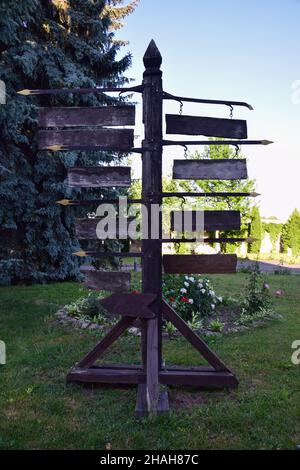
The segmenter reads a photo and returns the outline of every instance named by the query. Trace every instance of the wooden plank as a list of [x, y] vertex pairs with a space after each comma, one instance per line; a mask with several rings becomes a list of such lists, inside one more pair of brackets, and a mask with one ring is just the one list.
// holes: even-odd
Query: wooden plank
[[118, 323], [111, 328], [111, 329], [101, 340], [85, 357], [81, 359], [77, 365], [77, 367], [82, 369], [90, 367], [105, 351], [109, 346], [115, 342], [124, 331], [135, 321], [134, 318], [127, 317], [123, 317]]
[[[139, 419], [147, 414], [146, 403], [146, 387], [145, 383], [146, 379], [146, 375], [142, 370], [129, 368], [127, 369], [116, 369], [107, 367], [87, 368], [82, 368], [78, 366], [70, 371], [67, 377], [67, 383], [82, 383], [132, 385], [139, 385], [138, 390], [138, 397], [136, 409], [136, 415]], [[226, 371], [222, 372], [192, 371], [194, 370], [179, 371], [167, 369], [159, 372], [159, 382], [164, 385], [175, 385], [192, 386], [202, 388], [228, 388], [233, 389], [238, 386], [238, 382], [235, 376], [231, 373]], [[167, 395], [165, 394], [161, 397], [159, 397], [158, 412], [163, 412], [168, 410], [168, 406]]]
[[199, 160], [175, 160], [173, 167], [173, 179], [192, 180], [227, 180], [248, 179], [246, 159], [201, 159]]
[[[97, 167], [77, 167], [71, 168], [68, 172], [68, 185], [72, 187], [127, 187], [131, 185], [131, 167]], [[98, 201], [99, 205], [102, 202]]]
[[174, 231], [183, 232], [183, 221], [186, 213], [187, 217], [186, 220], [190, 221], [190, 227], [186, 227], [186, 231], [199, 231], [204, 230], [209, 231], [220, 230], [224, 231], [229, 230], [240, 230], [241, 222], [240, 211], [226, 211], [218, 210], [216, 211], [213, 210], [209, 211], [171, 211], [171, 230]]
[[179, 385], [203, 388], [225, 388], [234, 389], [238, 387], [238, 382], [236, 378], [232, 373], [224, 371], [225, 372], [200, 372], [188, 371], [180, 372], [167, 370], [165, 371], [160, 371], [159, 376], [159, 380], [161, 384], [168, 385]]
[[227, 119], [180, 115], [176, 115], [166, 114], [166, 133], [171, 134], [200, 135], [212, 137], [242, 139], [247, 139], [247, 124], [245, 120]]
[[153, 294], [134, 294], [114, 294], [104, 299], [102, 299], [98, 302], [110, 313], [116, 315], [145, 318], [154, 318], [155, 316], [149, 307], [156, 300], [156, 296]]
[[[105, 239], [104, 236], [100, 238], [99, 237], [101, 234], [98, 229], [98, 235], [97, 230], [98, 223], [107, 217], [97, 217], [95, 218], [91, 218], [77, 219], [75, 226], [76, 235], [78, 239], [85, 239], [89, 240], [100, 239]], [[126, 223], [120, 227], [120, 219], [116, 217], [116, 227], [114, 226], [113, 221], [110, 221], [110, 225], [108, 227], [105, 225], [104, 229], [107, 230], [107, 234], [106, 238], [115, 239], [121, 238], [126, 239], [128, 238], [127, 231]], [[131, 216], [126, 219], [128, 224], [134, 220]]]
[[131, 276], [129, 272], [109, 271], [101, 271], [97, 270], [91, 266], [84, 266], [81, 270], [85, 275], [85, 284], [88, 288], [96, 290], [104, 290], [110, 292], [126, 292], [130, 291], [130, 284]]
[[162, 309], [164, 317], [173, 323], [173, 324], [184, 337], [191, 343], [194, 348], [198, 350], [200, 354], [204, 357], [215, 370], [220, 371], [228, 371], [227, 367], [199, 336], [190, 328], [187, 324], [175, 311], [167, 302], [163, 300]]
[[108, 149], [124, 151], [129, 150], [133, 147], [134, 135], [133, 129], [80, 129], [76, 130], [42, 130], [38, 131], [38, 146], [39, 150], [46, 150], [53, 145], [64, 146], [63, 150], [72, 149], [78, 150], [83, 149]]
[[237, 255], [220, 255], [163, 255], [163, 264], [165, 273], [176, 274], [215, 274], [236, 273]]
[[[129, 368], [127, 369], [116, 369], [107, 367], [87, 368], [82, 368], [78, 366], [70, 371], [67, 377], [67, 383], [113, 384], [124, 385], [139, 385], [138, 390], [138, 396], [136, 410], [136, 416], [140, 418], [147, 415], [146, 400], [146, 375], [142, 370]], [[233, 389], [238, 386], [238, 382], [235, 376], [229, 372], [219, 372], [195, 371], [191, 370], [183, 371], [167, 369], [159, 372], [159, 382], [164, 385], [175, 385], [192, 386], [202, 388], [222, 388], [226, 387]], [[166, 392], [164, 395], [159, 397], [158, 412], [164, 412], [168, 410], [168, 402]]]
[[105, 107], [40, 107], [38, 110], [38, 123], [39, 127], [64, 127], [87, 126], [123, 126], [130, 125], [134, 126], [135, 122], [135, 106], [109, 106]]
[[104, 368], [86, 368], [74, 367], [69, 373], [67, 377], [67, 382], [70, 383], [110, 384], [127, 385], [137, 385], [145, 382], [145, 373], [139, 370], [129, 369], [118, 370], [114, 369]]

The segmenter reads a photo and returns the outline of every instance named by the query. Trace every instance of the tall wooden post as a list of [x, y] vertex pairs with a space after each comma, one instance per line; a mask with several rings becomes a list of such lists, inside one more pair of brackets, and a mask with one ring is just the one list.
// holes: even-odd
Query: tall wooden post
[[[147, 208], [147, 215], [143, 214], [143, 227], [148, 226], [148, 239], [143, 240], [143, 254], [142, 281], [143, 293], [151, 293], [158, 296], [152, 309], [156, 315], [155, 319], [144, 322], [142, 341], [144, 367], [146, 371], [146, 385], [145, 389], [147, 408], [148, 413], [158, 411], [159, 389], [159, 381], [158, 376], [162, 361], [161, 359], [162, 301], [162, 258], [161, 243], [159, 239], [151, 239], [151, 234], [153, 227], [153, 220], [151, 220], [151, 204], [161, 205], [162, 179], [162, 111], [163, 105], [162, 90], [162, 73], [160, 69], [162, 57], [154, 41], [152, 39], [143, 58], [145, 67], [143, 78], [144, 89], [143, 94], [143, 120], [145, 132], [143, 144], [144, 151], [142, 158], [142, 197]], [[159, 225], [159, 238], [161, 238], [161, 219]]]

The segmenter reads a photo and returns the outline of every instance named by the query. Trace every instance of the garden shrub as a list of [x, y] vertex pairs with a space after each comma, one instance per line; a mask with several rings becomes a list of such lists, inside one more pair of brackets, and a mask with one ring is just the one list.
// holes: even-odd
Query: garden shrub
[[214, 291], [210, 281], [199, 276], [188, 276], [181, 275], [177, 276], [171, 275], [165, 275], [163, 285], [163, 295], [166, 300], [176, 311], [179, 315], [187, 321], [194, 322], [199, 318], [208, 316], [213, 314], [218, 304], [222, 302], [222, 297], [218, 297]]
[[268, 288], [266, 288], [265, 278], [260, 271], [259, 264], [255, 263], [253, 270], [250, 275], [248, 283], [246, 287], [242, 302], [242, 315], [254, 316], [259, 314], [259, 312], [272, 312], [272, 304], [271, 299]]

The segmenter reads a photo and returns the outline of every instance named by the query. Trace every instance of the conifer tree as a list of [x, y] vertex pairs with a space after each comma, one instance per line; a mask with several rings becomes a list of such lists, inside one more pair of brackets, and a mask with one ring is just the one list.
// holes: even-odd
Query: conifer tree
[[250, 234], [249, 232], [250, 237], [255, 238], [256, 240], [248, 246], [248, 252], [251, 253], [260, 254], [262, 235], [262, 226], [259, 208], [255, 205], [252, 210], [250, 228]]
[[134, 11], [139, 4], [139, 0], [134, 0], [124, 5], [124, 0], [109, 0], [104, 10], [104, 16], [105, 14], [110, 17], [111, 21], [110, 30], [116, 30], [121, 28], [124, 26], [123, 19]]
[[291, 249], [293, 256], [298, 256], [300, 253], [300, 215], [299, 210], [295, 209], [289, 218], [286, 224], [284, 224], [282, 231], [282, 237], [281, 241], [282, 245], [282, 252], [287, 253], [289, 247]]
[[[36, 139], [37, 129], [37, 106], [96, 106], [102, 104], [113, 104], [118, 101], [103, 94], [79, 95], [74, 94], [33, 96], [25, 97], [15, 94], [20, 89], [92, 87], [109, 85], [120, 86], [129, 81], [123, 75], [132, 61], [129, 54], [117, 59], [120, 44], [114, 41], [114, 34], [110, 29], [112, 21], [106, 9], [111, 2], [107, 0], [10, 0], [2, 7], [0, 40], [1, 62], [0, 79], [6, 83], [6, 105], [0, 105], [1, 138], [0, 143], [0, 259], [0, 283], [6, 285], [12, 282], [43, 282], [54, 280], [77, 279], [79, 271], [78, 267], [79, 261], [71, 254], [79, 248], [74, 231], [75, 216], [80, 214], [70, 207], [64, 208], [55, 203], [58, 199], [95, 197], [95, 191], [69, 189], [66, 183], [67, 168], [74, 166], [85, 166], [111, 162], [116, 158], [116, 154], [90, 151], [55, 153], [37, 151]], [[96, 189], [98, 197], [101, 193]]]

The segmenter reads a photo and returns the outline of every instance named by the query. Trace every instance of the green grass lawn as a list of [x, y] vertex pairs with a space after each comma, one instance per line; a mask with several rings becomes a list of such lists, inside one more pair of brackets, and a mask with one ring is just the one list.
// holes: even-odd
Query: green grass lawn
[[[0, 366], [0, 449], [103, 449], [108, 442], [116, 449], [279, 449], [293, 448], [300, 443], [300, 367], [291, 363], [291, 343], [300, 337], [300, 277], [273, 275], [268, 277], [273, 295], [277, 288], [285, 289], [285, 296], [274, 298], [276, 310], [283, 315], [282, 320], [268, 323], [265, 327], [216, 339], [210, 339], [210, 345], [237, 375], [241, 385], [236, 392], [207, 392], [177, 388], [170, 389], [170, 413], [138, 421], [134, 416], [136, 393], [135, 388], [119, 389], [104, 387], [95, 391], [65, 385], [65, 376], [69, 368], [97, 342], [100, 333], [75, 331], [57, 324], [54, 314], [59, 307], [83, 295], [84, 289], [76, 283], [66, 283], [27, 287], [0, 288], [0, 339], [7, 343], [7, 364]], [[198, 354], [183, 339], [165, 340], [164, 353], [167, 363], [195, 365], [199, 362]], [[138, 361], [139, 353], [138, 338], [128, 335], [121, 338], [107, 356], [107, 360], [118, 362]], [[246, 274], [209, 276], [218, 295], [238, 295], [246, 282]]]

